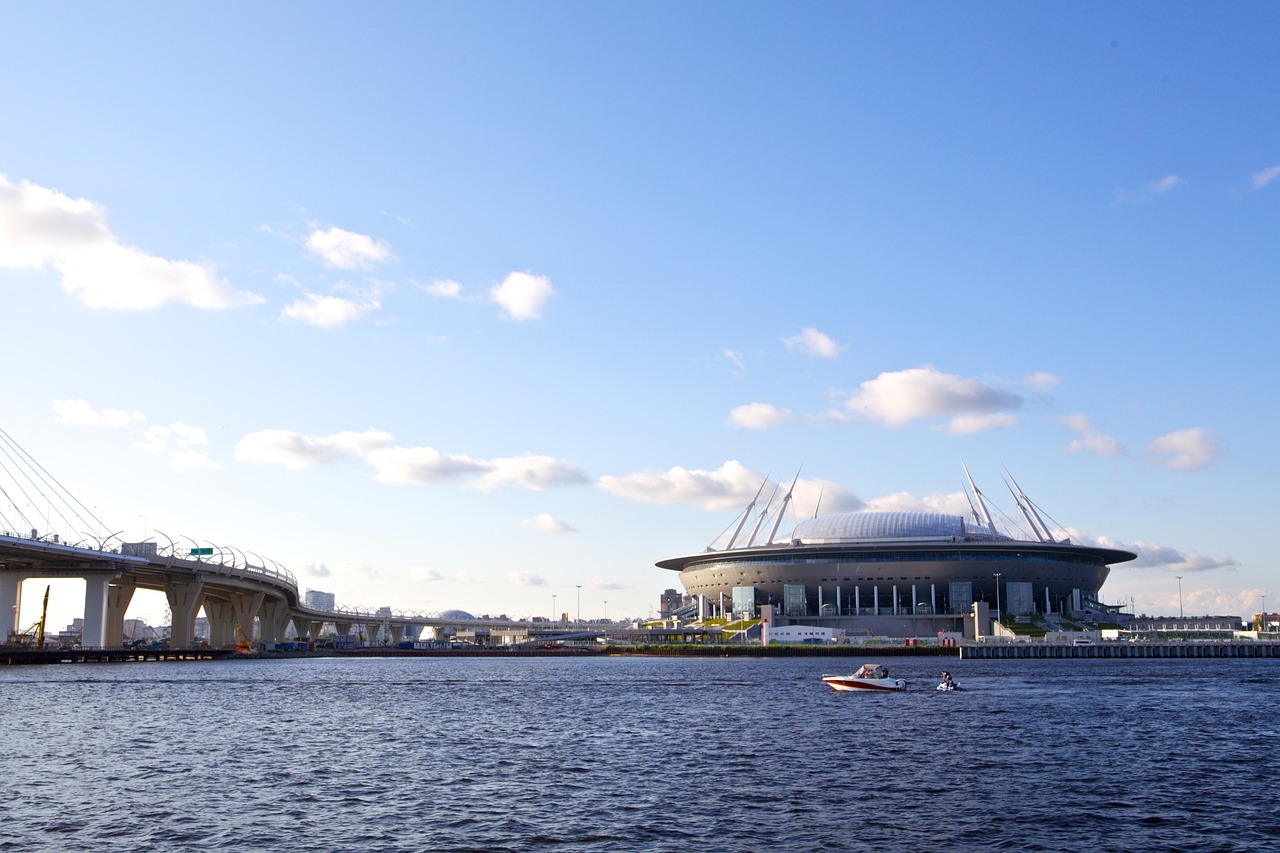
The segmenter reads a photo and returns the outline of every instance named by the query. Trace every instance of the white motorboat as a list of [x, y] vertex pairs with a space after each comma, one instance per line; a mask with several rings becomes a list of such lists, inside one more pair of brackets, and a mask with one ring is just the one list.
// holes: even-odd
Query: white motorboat
[[888, 668], [879, 664], [864, 664], [852, 675], [823, 675], [822, 680], [837, 691], [898, 691], [905, 690], [907, 684], [904, 680], [890, 677]]

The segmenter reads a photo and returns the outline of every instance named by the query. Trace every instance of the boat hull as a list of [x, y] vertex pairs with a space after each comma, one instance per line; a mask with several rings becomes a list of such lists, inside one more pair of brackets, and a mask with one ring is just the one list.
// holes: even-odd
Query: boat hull
[[837, 691], [846, 692], [891, 692], [905, 690], [906, 684], [902, 679], [886, 678], [877, 679], [861, 678], [850, 676], [824, 676], [823, 681]]

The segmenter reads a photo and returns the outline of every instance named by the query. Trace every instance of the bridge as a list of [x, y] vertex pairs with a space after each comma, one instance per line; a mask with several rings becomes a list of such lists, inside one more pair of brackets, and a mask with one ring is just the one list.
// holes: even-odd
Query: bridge
[[[76, 544], [56, 532], [41, 532], [20, 506], [47, 506], [46, 526], [58, 522], [68, 531], [102, 530], [99, 520], [0, 429], [0, 609], [12, 615], [0, 618], [0, 640], [20, 630], [21, 585], [30, 579], [79, 578], [86, 584], [81, 647], [112, 648], [122, 646], [125, 614], [137, 589], [163, 591], [171, 612], [170, 645], [179, 649], [193, 645], [196, 619], [202, 609], [209, 622], [209, 644], [218, 648], [253, 638], [256, 623], [258, 641], [270, 644], [284, 641], [291, 623], [297, 637], [315, 639], [326, 622], [334, 625], [339, 636], [349, 636], [358, 625], [368, 637], [384, 632], [394, 645], [407, 635], [416, 637], [425, 627], [475, 629], [525, 629], [531, 635], [562, 632], [569, 627], [555, 623], [497, 619], [462, 619], [452, 615], [395, 610], [319, 609], [305, 605], [294, 576], [277, 562], [243, 550], [182, 537], [191, 546], [181, 546], [162, 531], [153, 531], [167, 541], [124, 542], [115, 534], [76, 533]], [[19, 525], [30, 533], [14, 532]]]
[[0, 605], [12, 614], [0, 627], [0, 635], [18, 631], [22, 581], [37, 578], [80, 578], [86, 583], [82, 648], [114, 648], [122, 645], [125, 614], [136, 589], [163, 591], [172, 615], [170, 644], [178, 649], [192, 644], [196, 618], [202, 609], [209, 622], [209, 644], [218, 647], [236, 644], [240, 628], [249, 639], [256, 621], [258, 641], [270, 644], [284, 641], [291, 623], [297, 637], [316, 638], [325, 623], [333, 623], [339, 636], [349, 636], [356, 626], [371, 637], [383, 631], [394, 645], [428, 627], [473, 630], [525, 629], [530, 636], [563, 637], [571, 627], [575, 635], [599, 632], [604, 625], [584, 624], [569, 626], [558, 623], [502, 619], [467, 619], [445, 614], [383, 609], [369, 610], [339, 607], [332, 610], [309, 607], [302, 601], [295, 577], [280, 565], [262, 566], [244, 559], [238, 550], [219, 548], [181, 548], [173, 544], [163, 548], [152, 542], [66, 545], [56, 536], [25, 536], [0, 530]]

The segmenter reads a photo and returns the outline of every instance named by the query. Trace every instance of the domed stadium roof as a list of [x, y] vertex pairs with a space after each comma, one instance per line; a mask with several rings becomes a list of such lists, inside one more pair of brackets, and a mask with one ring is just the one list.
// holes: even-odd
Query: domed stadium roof
[[471, 613], [457, 609], [451, 609], [439, 613], [438, 617], [444, 619], [471, 620], [476, 619]]
[[927, 538], [935, 539], [966, 535], [965, 524], [961, 516], [924, 512], [877, 512], [863, 511], [834, 514], [801, 521], [796, 526], [791, 539], [806, 543], [843, 541]]

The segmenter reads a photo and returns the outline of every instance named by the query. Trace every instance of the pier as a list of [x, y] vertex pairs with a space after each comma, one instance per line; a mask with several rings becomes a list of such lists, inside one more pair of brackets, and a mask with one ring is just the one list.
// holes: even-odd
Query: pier
[[1241, 658], [1280, 658], [1280, 642], [1249, 642], [1103, 642], [1090, 645], [1076, 645], [1032, 643], [973, 644], [960, 646], [961, 659], [1043, 659], [1052, 658], [1085, 659], [1093, 658], [1106, 659]]

